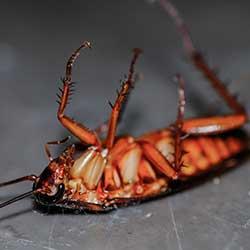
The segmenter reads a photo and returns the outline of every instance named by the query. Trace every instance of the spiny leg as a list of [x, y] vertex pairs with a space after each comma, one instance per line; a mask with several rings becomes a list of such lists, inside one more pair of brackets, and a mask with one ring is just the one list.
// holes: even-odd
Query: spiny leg
[[58, 119], [62, 124], [65, 128], [66, 128], [83, 143], [100, 147], [101, 145], [100, 141], [98, 137], [95, 132], [90, 130], [81, 124], [78, 123], [73, 120], [64, 114], [65, 109], [68, 103], [69, 97], [72, 93], [72, 89], [73, 85], [71, 74], [72, 76], [72, 68], [73, 64], [78, 56], [79, 56], [80, 52], [81, 49], [90, 48], [91, 48], [90, 42], [85, 41], [76, 51], [72, 54], [67, 63], [66, 70], [66, 74], [64, 79], [63, 80], [63, 89], [60, 89], [61, 93], [61, 95], [59, 95], [59, 106], [57, 114]]
[[[131, 98], [131, 97], [130, 93], [129, 96], [128, 94], [123, 102], [120, 112], [118, 119], [118, 123], [117, 121], [118, 125], [122, 120], [127, 106], [130, 98]], [[135, 73], [135, 75], [132, 80], [132, 89], [141, 79], [141, 75], [139, 73]]]
[[142, 139], [136, 140], [141, 146], [143, 150], [144, 157], [155, 167], [162, 173], [166, 176], [174, 180], [178, 179], [180, 170], [183, 165], [182, 156], [186, 153], [182, 149], [182, 143], [183, 137], [182, 139], [183, 131], [182, 131], [184, 116], [185, 99], [184, 86], [184, 81], [182, 77], [177, 73], [176, 78], [179, 84], [178, 94], [179, 96], [178, 109], [176, 121], [172, 126], [173, 131], [175, 134], [175, 140], [174, 145], [175, 143], [174, 159], [175, 159], [173, 164], [169, 162], [169, 161], [154, 145], [149, 142]]
[[[100, 138], [104, 137], [104, 135], [108, 132], [109, 126], [109, 121], [107, 120], [101, 124], [97, 127], [95, 128], [95, 132], [99, 137]], [[122, 121], [124, 112], [125, 112], [126, 107], [130, 97], [130, 95], [129, 94], [123, 103], [122, 108], [121, 108], [117, 123], [118, 124]], [[133, 85], [134, 87], [141, 78], [141, 76], [139, 74], [135, 74], [135, 76], [133, 80]]]
[[185, 23], [181, 17], [177, 9], [176, 8], [170, 1], [166, 0], [159, 0], [159, 3], [162, 7], [173, 20], [174, 21], [176, 26], [182, 37], [183, 44], [184, 48], [188, 53], [190, 56], [195, 50], [195, 48], [191, 37], [187, 27]]
[[46, 154], [48, 157], [49, 161], [52, 161], [53, 159], [53, 158], [49, 149], [49, 145], [58, 145], [62, 144], [66, 142], [70, 139], [70, 136], [67, 136], [67, 137], [61, 140], [47, 142], [45, 145], [45, 150]]
[[133, 50], [134, 54], [130, 65], [129, 72], [129, 74], [127, 79], [122, 85], [121, 89], [118, 93], [118, 95], [116, 101], [114, 105], [111, 105], [112, 107], [111, 117], [110, 118], [108, 128], [108, 133], [106, 141], [106, 148], [111, 149], [113, 145], [116, 133], [117, 125], [123, 106], [124, 102], [126, 102], [126, 99], [130, 91], [133, 86], [134, 80], [133, 81], [134, 67], [137, 59], [142, 51], [140, 49], [136, 48]]
[[174, 155], [175, 159], [174, 165], [175, 163], [175, 170], [178, 171], [179, 171], [182, 165], [182, 157], [185, 152], [182, 149], [182, 144], [183, 124], [184, 118], [185, 100], [184, 83], [184, 79], [178, 73], [176, 76], [176, 79], [179, 85], [178, 92], [179, 99], [178, 104], [178, 108], [177, 117], [176, 121], [174, 125], [175, 139], [175, 151]]
[[191, 36], [184, 22], [174, 5], [167, 0], [158, 0], [163, 8], [174, 21], [182, 37], [184, 48], [187, 53], [190, 57], [195, 66], [201, 71], [206, 78], [210, 81], [211, 85], [216, 91], [224, 100], [227, 105], [237, 114], [242, 114], [247, 117], [245, 109], [237, 100], [228, 90], [225, 85], [218, 77], [214, 71], [210, 68], [202, 55], [199, 51], [197, 51], [192, 41]]
[[218, 77], [214, 71], [210, 68], [202, 55], [202, 54], [197, 51], [192, 55], [192, 57], [191, 58], [194, 64], [203, 74], [209, 81], [211, 85], [216, 91], [224, 100], [227, 105], [233, 110], [235, 114], [242, 114], [246, 116], [246, 112], [244, 107], [239, 103], [236, 97], [231, 94], [225, 85]]

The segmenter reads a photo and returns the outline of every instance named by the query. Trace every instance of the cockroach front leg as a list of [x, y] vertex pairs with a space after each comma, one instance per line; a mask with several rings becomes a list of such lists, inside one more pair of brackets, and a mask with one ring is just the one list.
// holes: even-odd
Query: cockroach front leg
[[58, 119], [64, 127], [68, 129], [72, 134], [78, 138], [79, 138], [82, 143], [97, 146], [99, 147], [100, 145], [99, 139], [98, 139], [96, 134], [81, 124], [76, 122], [72, 119], [64, 114], [64, 110], [65, 110], [68, 99], [68, 97], [70, 90], [70, 86], [68, 82], [64, 82], [63, 90], [57, 114]]
[[99, 147], [101, 146], [100, 140], [99, 139], [95, 132], [90, 130], [81, 124], [78, 123], [73, 120], [64, 114], [65, 109], [68, 102], [69, 97], [72, 93], [72, 88], [74, 83], [72, 82], [71, 77], [71, 73], [73, 64], [76, 59], [79, 55], [80, 50], [84, 48], [90, 48], [90, 43], [88, 42], [84, 42], [83, 45], [78, 48], [72, 55], [69, 59], [67, 64], [66, 71], [66, 75], [64, 79], [63, 80], [63, 89], [60, 89], [61, 93], [61, 95], [59, 95], [59, 106], [57, 114], [58, 119], [62, 124], [63, 126], [69, 130], [72, 134], [78, 138], [79, 138], [82, 143], [91, 145]]

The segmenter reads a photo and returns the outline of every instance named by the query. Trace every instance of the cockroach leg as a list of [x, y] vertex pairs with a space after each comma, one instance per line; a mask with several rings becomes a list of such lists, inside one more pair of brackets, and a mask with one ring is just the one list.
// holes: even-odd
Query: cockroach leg
[[53, 158], [49, 149], [49, 145], [58, 145], [62, 144], [66, 142], [70, 139], [70, 136], [67, 136], [67, 137], [61, 140], [57, 141], [51, 141], [46, 143], [44, 147], [45, 147], [45, 151], [47, 156], [50, 162], [51, 161], [53, 160]]
[[111, 116], [109, 122], [108, 129], [108, 133], [106, 143], [106, 148], [111, 149], [113, 145], [116, 133], [117, 125], [122, 107], [130, 91], [133, 86], [134, 80], [133, 82], [134, 66], [135, 64], [137, 59], [142, 52], [141, 49], [135, 48], [133, 52], [134, 52], [134, 54], [130, 65], [128, 78], [127, 79], [122, 85], [121, 89], [118, 94], [116, 101], [114, 105], [112, 105], [112, 109]]
[[218, 77], [214, 71], [210, 68], [202, 55], [199, 51], [197, 51], [192, 41], [192, 39], [187, 27], [184, 21], [179, 14], [177, 10], [171, 2], [167, 0], [159, 0], [160, 4], [163, 8], [173, 20], [175, 22], [176, 26], [180, 33], [183, 41], [185, 51], [191, 59], [196, 68], [208, 79], [211, 85], [219, 95], [232, 110], [234, 113], [233, 115], [219, 116], [210, 117], [202, 118], [188, 119], [183, 122], [183, 132], [190, 134], [198, 134], [196, 135], [222, 133], [227, 131], [241, 127], [248, 120], [247, 115], [245, 109], [238, 101], [229, 91], [225, 85]]
[[178, 174], [177, 172], [172, 165], [162, 154], [154, 145], [146, 141], [140, 140], [136, 141], [139, 143], [142, 149], [144, 157], [164, 175], [171, 179], [176, 179], [178, 178]]
[[[97, 135], [100, 137], [98, 138], [103, 138], [108, 131], [109, 127], [109, 122], [108, 120], [106, 121], [100, 125], [94, 130]], [[123, 102], [118, 119], [117, 124], [121, 122], [125, 110], [130, 97], [130, 95], [128, 95], [126, 99]], [[141, 78], [141, 76], [139, 74], [135, 74], [135, 76], [133, 80], [133, 87]]]
[[195, 49], [191, 36], [186, 25], [184, 21], [180, 15], [178, 11], [175, 7], [170, 1], [166, 0], [159, 0], [159, 3], [162, 7], [173, 20], [178, 30], [182, 37], [183, 44], [185, 51], [189, 54], [187, 55], [191, 55], [194, 53]]
[[247, 118], [245, 114], [234, 114], [236, 115], [217, 116], [211, 117], [197, 118], [193, 118], [185, 120], [184, 119], [183, 126], [183, 132], [192, 135], [200, 135], [217, 134], [225, 132], [231, 130], [239, 128], [245, 124], [247, 120]]
[[[124, 114], [128, 103], [131, 96], [130, 93], [123, 102], [120, 112], [118, 120], [117, 124], [118, 123], [120, 123], [122, 121], [123, 117]], [[141, 80], [141, 75], [137, 73], [135, 73], [133, 79], [132, 78], [133, 84], [133, 88], [137, 83], [137, 82]]]
[[184, 84], [184, 80], [178, 73], [176, 76], [176, 79], [179, 84], [178, 94], [179, 96], [178, 108], [177, 117], [176, 121], [174, 125], [175, 139], [175, 151], [174, 156], [175, 160], [174, 165], [175, 163], [175, 170], [178, 171], [181, 169], [182, 165], [182, 157], [184, 153], [182, 149], [182, 145], [183, 123], [184, 117], [185, 99]]
[[235, 96], [232, 95], [229, 91], [226, 86], [218, 77], [215, 73], [208, 65], [201, 53], [197, 51], [195, 51], [192, 55], [191, 59], [198, 70], [200, 70], [203, 74], [209, 81], [211, 85], [222, 99], [223, 99], [228, 106], [229, 107], [233, 110], [235, 114], [241, 114], [246, 116], [246, 112], [244, 107], [239, 103]]
[[72, 67], [74, 62], [79, 55], [80, 54], [80, 50], [86, 48], [91, 48], [90, 43], [88, 42], [84, 42], [71, 56], [68, 61], [66, 68], [66, 74], [64, 79], [63, 80], [63, 89], [59, 89], [61, 90], [61, 95], [59, 95], [59, 106], [57, 114], [58, 119], [62, 124], [63, 126], [69, 130], [72, 134], [78, 138], [79, 138], [82, 143], [100, 147], [101, 145], [100, 139], [98, 137], [95, 132], [76, 122], [64, 114], [65, 109], [69, 99], [69, 97], [72, 93], [72, 88], [73, 84], [71, 75], [72, 73]]
[[195, 47], [192, 41], [192, 39], [187, 27], [183, 19], [182, 19], [174, 5], [168, 0], [160, 0], [160, 3], [163, 8], [174, 21], [181, 35], [186, 53], [188, 54], [196, 68], [202, 72], [204, 76], [208, 79], [211, 85], [215, 90], [222, 98], [229, 107], [237, 114], [246, 114], [245, 108], [240, 104], [234, 96], [230, 93], [225, 85], [218, 77], [214, 71], [210, 68], [202, 55]]

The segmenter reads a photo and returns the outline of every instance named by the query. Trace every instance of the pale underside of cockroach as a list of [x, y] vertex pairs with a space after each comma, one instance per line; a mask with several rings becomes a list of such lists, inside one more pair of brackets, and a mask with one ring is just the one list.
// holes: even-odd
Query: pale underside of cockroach
[[[224, 168], [232, 167], [238, 162], [239, 156], [248, 151], [248, 137], [241, 128], [247, 120], [247, 115], [244, 108], [227, 89], [222, 82], [208, 65], [202, 56], [195, 48], [182, 20], [179, 16], [177, 10], [167, 1], [161, 0], [161, 5], [175, 21], [184, 41], [184, 47], [194, 65], [208, 80], [224, 101], [234, 111], [231, 115], [200, 118], [184, 119], [185, 96], [184, 89], [184, 79], [179, 75], [175, 76], [179, 86], [179, 99], [177, 117], [176, 121], [168, 127], [161, 130], [145, 134], [137, 138], [131, 136], [117, 137], [116, 130], [126, 103], [128, 95], [136, 80], [134, 73], [134, 67], [137, 59], [141, 53], [141, 49], [135, 49], [127, 77], [117, 94], [117, 98], [114, 104], [110, 104], [112, 109], [109, 121], [95, 130], [91, 130], [73, 120], [64, 113], [74, 86], [72, 79], [72, 67], [74, 62], [79, 55], [81, 49], [90, 48], [90, 42], [84, 42], [69, 58], [66, 68], [66, 72], [60, 92], [58, 101], [59, 105], [57, 116], [62, 125], [73, 135], [78, 138], [81, 144], [87, 146], [81, 150], [76, 150], [75, 145], [68, 146], [61, 155], [54, 160], [51, 156], [48, 145], [63, 143], [67, 140], [49, 142], [44, 146], [50, 162], [40, 176], [31, 175], [22, 177], [18, 179], [0, 184], [0, 187], [19, 182], [29, 180], [34, 182], [33, 190], [0, 205], [2, 207], [33, 194], [37, 203], [47, 206], [52, 206], [83, 211], [107, 211], [120, 206], [125, 206], [175, 192], [185, 187], [194, 180], [209, 173], [219, 171]], [[105, 133], [107, 138], [101, 139]]]
[[[108, 211], [121, 206], [126, 206], [173, 193], [188, 187], [193, 182], [209, 172], [217, 172], [221, 170], [235, 166], [247, 150], [247, 138], [245, 133], [240, 130], [231, 131], [220, 135], [200, 136], [191, 136], [183, 140], [183, 148], [187, 153], [182, 157], [183, 163], [177, 177], [172, 179], [165, 174], [165, 169], [161, 169], [158, 165], [154, 163], [147, 153], [147, 147], [154, 147], [157, 153], [160, 153], [173, 164], [174, 160], [174, 134], [169, 128], [151, 133], [136, 139], [131, 137], [124, 137], [117, 140], [108, 157], [106, 149], [99, 151], [97, 148], [91, 147], [84, 151], [76, 152], [74, 146], [70, 146], [60, 157], [52, 161], [49, 172], [47, 168], [40, 178], [48, 181], [47, 176], [51, 176], [53, 171], [53, 166], [58, 171], [58, 165], [64, 165], [65, 170], [63, 182], [65, 187], [63, 197], [53, 206], [82, 211]], [[46, 205], [52, 205], [46, 200], [40, 199], [39, 194], [36, 202]]]

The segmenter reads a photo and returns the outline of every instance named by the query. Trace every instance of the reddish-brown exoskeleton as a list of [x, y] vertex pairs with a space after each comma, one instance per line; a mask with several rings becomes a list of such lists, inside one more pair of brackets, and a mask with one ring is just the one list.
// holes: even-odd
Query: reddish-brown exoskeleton
[[111, 115], [107, 127], [107, 135], [105, 140], [101, 140], [97, 131], [91, 130], [69, 118], [64, 112], [73, 86], [71, 70], [74, 62], [83, 48], [90, 48], [90, 43], [86, 42], [72, 54], [68, 61], [59, 99], [59, 106], [57, 116], [62, 125], [83, 144], [88, 145], [83, 151], [76, 151], [75, 146], [71, 145], [56, 159], [52, 158], [48, 148], [48, 144], [59, 144], [65, 142], [65, 140], [46, 143], [45, 147], [50, 162], [40, 176], [31, 175], [0, 184], [3, 186], [27, 180], [34, 182], [33, 190], [0, 205], [2, 207], [33, 194], [38, 203], [72, 209], [96, 211], [106, 211], [115, 207], [128, 205], [134, 202], [141, 201], [167, 194], [177, 190], [194, 178], [218, 169], [222, 166], [226, 167], [233, 164], [227, 164], [229, 160], [248, 150], [247, 137], [240, 129], [247, 120], [247, 116], [245, 110], [229, 92], [221, 81], [209, 67], [203, 57], [194, 47], [187, 31], [175, 8], [167, 1], [162, 0], [161, 3], [163, 7], [174, 19], [183, 37], [184, 45], [193, 63], [204, 75], [234, 113], [230, 115], [188, 119], [184, 120], [185, 97], [184, 92], [184, 79], [178, 74], [176, 78], [179, 84], [179, 99], [177, 119], [173, 124], [164, 129], [148, 133], [137, 138], [132, 136], [116, 137], [116, 130], [121, 111], [135, 80], [134, 73], [134, 65], [140, 53], [140, 49], [135, 49], [127, 78], [123, 83], [112, 109]]

